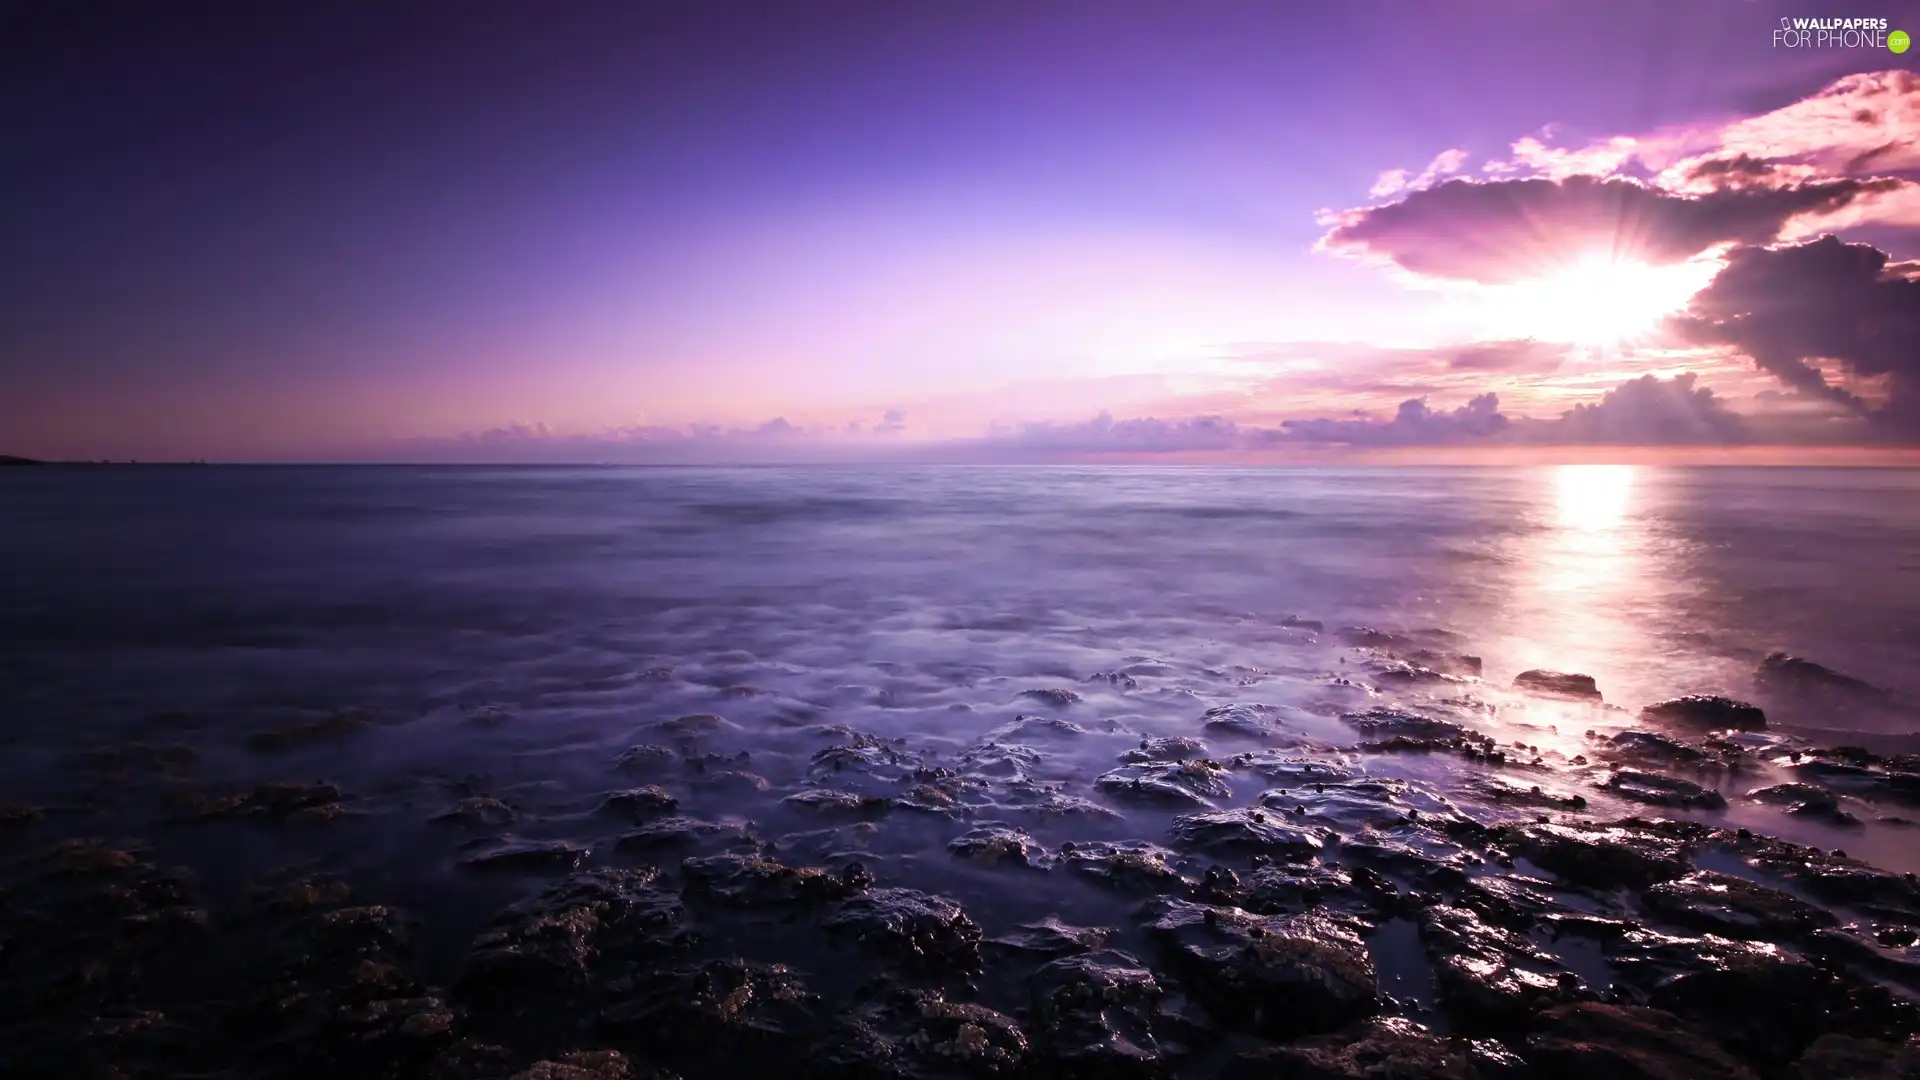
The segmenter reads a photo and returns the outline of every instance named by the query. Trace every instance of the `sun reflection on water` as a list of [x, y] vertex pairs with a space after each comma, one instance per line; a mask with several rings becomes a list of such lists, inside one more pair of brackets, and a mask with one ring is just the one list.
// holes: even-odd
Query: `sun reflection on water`
[[[1643, 478], [1640, 468], [1629, 465], [1563, 465], [1546, 471], [1535, 528], [1523, 541], [1516, 558], [1518, 572], [1509, 613], [1510, 655], [1520, 668], [1543, 668], [1595, 675], [1604, 691], [1621, 688], [1616, 678], [1650, 647], [1639, 612], [1653, 588], [1654, 562], [1646, 516], [1641, 514]], [[1592, 725], [1593, 715], [1584, 707], [1530, 701], [1525, 709], [1529, 722], [1554, 725], [1568, 736]]]

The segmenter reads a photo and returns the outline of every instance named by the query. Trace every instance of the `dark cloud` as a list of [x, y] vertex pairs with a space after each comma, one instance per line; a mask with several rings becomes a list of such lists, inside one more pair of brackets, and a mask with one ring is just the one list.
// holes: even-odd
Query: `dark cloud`
[[1781, 186], [1731, 186], [1702, 194], [1678, 194], [1628, 179], [1576, 175], [1562, 179], [1454, 180], [1412, 193], [1398, 203], [1347, 212], [1322, 242], [1330, 250], [1385, 259], [1421, 275], [1495, 284], [1540, 277], [1594, 252], [1657, 264], [1677, 263], [1722, 243], [1764, 244], [1777, 238], [1789, 221], [1802, 215], [1832, 213], [1863, 197], [1903, 187], [1899, 179], [1836, 179]]
[[[1911, 434], [1920, 432], [1920, 285], [1907, 264], [1890, 264], [1888, 253], [1868, 245], [1844, 243], [1829, 235], [1810, 243], [1778, 248], [1747, 247], [1731, 251], [1727, 265], [1693, 301], [1686, 316], [1676, 323], [1681, 333], [1700, 344], [1731, 345], [1750, 356], [1757, 365], [1803, 393], [1831, 400]], [[1829, 383], [1815, 361], [1838, 361], [1849, 374], [1864, 378], [1888, 376], [1890, 396], [1878, 409], [1846, 389]]]
[[1366, 446], [1438, 445], [1487, 440], [1503, 433], [1510, 424], [1509, 418], [1500, 413], [1497, 394], [1487, 393], [1473, 398], [1460, 408], [1443, 412], [1432, 410], [1422, 398], [1403, 401], [1392, 421], [1315, 419], [1283, 422], [1282, 430], [1286, 438], [1315, 442], [1334, 442]]
[[1525, 431], [1527, 440], [1556, 444], [1683, 445], [1744, 443], [1752, 440], [1747, 419], [1733, 412], [1709, 389], [1697, 385], [1697, 375], [1686, 373], [1664, 380], [1650, 374], [1625, 383], [1607, 392], [1597, 404], [1576, 406], [1557, 420]]

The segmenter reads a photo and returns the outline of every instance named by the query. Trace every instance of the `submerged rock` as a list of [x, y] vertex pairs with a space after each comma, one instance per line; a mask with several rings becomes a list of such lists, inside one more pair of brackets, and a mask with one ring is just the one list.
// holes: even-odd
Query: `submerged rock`
[[1332, 830], [1323, 827], [1292, 825], [1279, 813], [1244, 808], [1179, 816], [1172, 824], [1170, 834], [1179, 845], [1190, 849], [1222, 854], [1265, 855], [1288, 860], [1306, 860], [1318, 853], [1332, 836]]
[[1020, 696], [1032, 700], [1057, 708], [1064, 708], [1079, 703], [1081, 699], [1080, 695], [1071, 689], [1063, 688], [1041, 688], [1022, 691]]
[[1727, 805], [1725, 797], [1716, 791], [1688, 781], [1646, 772], [1630, 770], [1621, 770], [1614, 773], [1603, 786], [1610, 792], [1621, 797], [1648, 804], [1681, 808], [1724, 809]]
[[1037, 802], [1006, 807], [1007, 810], [1014, 810], [1048, 821], [1076, 819], [1115, 822], [1122, 820], [1124, 816], [1115, 810], [1083, 797], [1052, 791]]
[[816, 814], [856, 818], [872, 817], [886, 812], [892, 805], [888, 799], [876, 796], [865, 796], [849, 792], [823, 788], [811, 788], [783, 798], [781, 804]]
[[1765, 730], [1767, 724], [1764, 711], [1757, 706], [1722, 696], [1691, 695], [1659, 701], [1642, 709], [1641, 717], [1649, 721], [1675, 724], [1697, 729], [1753, 731]]
[[344, 816], [343, 794], [331, 783], [267, 783], [252, 788], [216, 794], [195, 790], [172, 792], [167, 800], [172, 820], [188, 822], [203, 822], [246, 819], [301, 823], [329, 822]]
[[484, 796], [476, 796], [462, 800], [446, 810], [428, 819], [430, 824], [467, 826], [472, 827], [497, 827], [510, 824], [518, 820], [519, 815], [516, 808], [498, 799]]
[[521, 840], [498, 839], [481, 841], [477, 849], [461, 858], [458, 865], [465, 871], [478, 873], [527, 874], [562, 872], [573, 870], [586, 860], [591, 851], [585, 846], [562, 840]]
[[1635, 730], [1617, 732], [1603, 741], [1597, 754], [1610, 761], [1671, 768], [1698, 769], [1711, 767], [1719, 763], [1718, 757], [1701, 748], [1684, 743], [1659, 733]]
[[631, 773], [657, 772], [666, 768], [678, 760], [678, 755], [669, 748], [655, 744], [636, 744], [625, 749], [615, 758], [614, 767], [619, 771]]
[[1175, 852], [1149, 843], [1134, 841], [1116, 842], [1068, 843], [1060, 847], [1060, 858], [1067, 869], [1089, 876], [1106, 885], [1132, 892], [1160, 892], [1184, 886], [1187, 881], [1171, 863], [1179, 858]]
[[750, 830], [743, 825], [707, 821], [684, 816], [675, 816], [654, 821], [622, 835], [616, 841], [616, 849], [627, 852], [643, 852], [688, 847], [704, 844], [727, 846], [749, 843], [753, 840]]
[[1021, 924], [1007, 934], [988, 939], [983, 943], [1004, 951], [1049, 957], [1058, 957], [1082, 954], [1101, 948], [1115, 933], [1111, 929], [1072, 926], [1050, 917], [1037, 923]]
[[1207, 746], [1201, 739], [1185, 736], [1143, 738], [1138, 747], [1125, 752], [1120, 760], [1127, 764], [1176, 763], [1184, 760], [1206, 758]]
[[1096, 789], [1110, 796], [1136, 802], [1181, 806], [1211, 806], [1209, 798], [1223, 798], [1232, 794], [1225, 772], [1212, 762], [1201, 760], [1189, 760], [1176, 763], [1123, 766], [1102, 775], [1094, 781]]
[[1209, 708], [1201, 717], [1203, 729], [1211, 734], [1219, 736], [1262, 739], [1272, 737], [1281, 731], [1279, 720], [1282, 710], [1274, 706], [1254, 703], [1237, 703]]
[[716, 714], [691, 714], [654, 722], [646, 726], [645, 730], [663, 737], [687, 741], [718, 734], [734, 733], [741, 730], [739, 726]]
[[1479, 1068], [1488, 1056], [1466, 1046], [1433, 1036], [1404, 1018], [1377, 1018], [1343, 1031], [1314, 1037], [1281, 1046], [1264, 1046], [1241, 1053], [1224, 1067], [1223, 1080], [1495, 1080], [1503, 1072]]
[[1347, 832], [1400, 824], [1414, 820], [1437, 822], [1456, 816], [1451, 803], [1423, 785], [1404, 780], [1385, 778], [1369, 778], [1330, 783], [1316, 782], [1266, 791], [1259, 796], [1261, 806], [1287, 814], [1290, 821], [1298, 825], [1320, 825]]
[[990, 742], [999, 743], [1022, 740], [1031, 737], [1041, 738], [1078, 737], [1087, 734], [1086, 728], [1061, 718], [1020, 715], [1014, 719], [987, 732]]
[[1818, 928], [1836, 925], [1838, 920], [1828, 912], [1777, 890], [1741, 878], [1710, 871], [1697, 871], [1678, 879], [1656, 885], [1642, 893], [1642, 901], [1649, 910], [1679, 925], [1728, 937], [1776, 941], [1794, 940]]
[[255, 732], [248, 738], [248, 743], [254, 750], [271, 751], [299, 748], [343, 740], [370, 729], [374, 726], [370, 716], [362, 710], [349, 709], [319, 720]]
[[1556, 785], [1533, 782], [1532, 778], [1520, 779], [1495, 774], [1470, 778], [1466, 784], [1470, 792], [1495, 805], [1566, 810], [1586, 809], [1588, 802], [1584, 796]]
[[1000, 823], [985, 823], [950, 842], [947, 848], [953, 855], [987, 865], [1012, 865], [1035, 869], [1045, 869], [1055, 860], [1027, 833]]
[[633, 960], [669, 955], [685, 946], [681, 899], [654, 887], [659, 871], [649, 868], [638, 870], [598, 869], [576, 874], [502, 911], [475, 941], [455, 994], [475, 1007], [519, 1009], [560, 1008]]
[[1579, 980], [1553, 957], [1518, 934], [1482, 922], [1474, 912], [1463, 908], [1434, 906], [1419, 913], [1419, 928], [1422, 943], [1433, 962], [1435, 978], [1443, 1005], [1464, 1024], [1510, 1029], [1528, 1014], [1545, 1005], [1572, 999], [1581, 991]]
[[1206, 906], [1163, 896], [1146, 905], [1147, 929], [1159, 944], [1168, 964], [1201, 1004], [1224, 1023], [1270, 1038], [1285, 1039], [1331, 1031], [1374, 1013], [1379, 999], [1372, 961], [1364, 944], [1349, 926], [1320, 914], [1262, 917], [1237, 908]]
[[661, 788], [653, 784], [610, 793], [605, 796], [599, 805], [599, 812], [640, 823], [675, 814], [679, 807], [679, 800]]
[[958, 904], [947, 898], [904, 888], [871, 889], [846, 901], [822, 925], [830, 931], [854, 939], [870, 949], [909, 966], [965, 971], [978, 970], [981, 932]]
[[1115, 1076], [1130, 1078], [1166, 1076], [1188, 1053], [1199, 1030], [1156, 976], [1136, 959], [1124, 952], [1107, 951], [1065, 958], [1042, 966], [1030, 978], [1033, 1041], [1040, 1074], [1082, 1080]]
[[681, 871], [686, 883], [682, 894], [691, 902], [733, 907], [764, 908], [837, 902], [859, 891], [871, 882], [862, 876], [860, 864], [854, 863], [839, 874], [812, 867], [793, 867], [760, 855], [727, 854], [683, 860]]
[[1263, 750], [1236, 755], [1225, 763], [1232, 769], [1250, 771], [1282, 787], [1291, 788], [1303, 785], [1345, 782], [1362, 775], [1357, 769], [1342, 761], [1322, 756], [1304, 756], [1294, 753], [1271, 750]]
[[1860, 826], [1858, 818], [1840, 807], [1839, 798], [1832, 792], [1818, 785], [1803, 783], [1788, 783], [1749, 790], [1745, 797], [1758, 802], [1786, 807], [1788, 813], [1798, 816], [1820, 819], [1836, 825]]
[[1775, 652], [1765, 658], [1756, 672], [1756, 682], [1766, 690], [1781, 694], [1826, 696], [1858, 700], [1873, 700], [1883, 696], [1883, 692], [1865, 681], [1839, 673], [1818, 663], [1781, 652]]
[[1589, 1002], [1558, 1006], [1542, 1015], [1539, 1032], [1528, 1039], [1522, 1056], [1542, 1075], [1557, 1080], [1756, 1080], [1755, 1076], [1715, 1042], [1671, 1015], [1654, 1009]]
[[1644, 887], [1689, 873], [1688, 844], [1632, 823], [1582, 823], [1576, 824], [1531, 824], [1507, 830], [1505, 836], [1516, 852], [1573, 885], [1603, 889], [1623, 885]]
[[1030, 1055], [1026, 1034], [1014, 1020], [981, 1005], [949, 1001], [937, 990], [897, 989], [844, 1015], [830, 1032], [807, 1052], [806, 1070], [813, 1076], [867, 1080], [975, 1080], [1023, 1075]]
[[1517, 689], [1534, 695], [1598, 702], [1602, 700], [1602, 695], [1594, 679], [1590, 675], [1554, 671], [1543, 669], [1530, 669], [1516, 676], [1513, 684]]
[[673, 1062], [713, 1059], [735, 1066], [757, 1060], [770, 1064], [788, 1064], [805, 1049], [803, 1040], [812, 1025], [817, 999], [797, 972], [786, 966], [725, 957], [663, 972], [651, 972], [631, 982], [632, 993], [601, 1010], [594, 1022], [595, 1031], [607, 1039], [638, 1045]]
[[990, 742], [969, 750], [960, 757], [960, 768], [967, 772], [984, 776], [1020, 778], [1030, 775], [1039, 769], [1043, 758], [1039, 751], [1025, 745]]

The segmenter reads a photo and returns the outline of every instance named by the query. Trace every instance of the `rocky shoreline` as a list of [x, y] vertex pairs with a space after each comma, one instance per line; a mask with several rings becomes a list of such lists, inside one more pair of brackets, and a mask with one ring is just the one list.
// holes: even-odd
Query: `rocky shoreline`
[[[149, 808], [141, 840], [105, 838], [86, 806], [0, 806], [0, 1073], [10, 1077], [425, 1077], [452, 1080], [607, 1080], [783, 1074], [873, 1078], [1182, 1077], [1436, 1080], [1580, 1078], [1858, 1080], [1920, 1076], [1920, 886], [1914, 875], [1711, 818], [1737, 803], [1852, 832], [1903, 828], [1920, 799], [1920, 759], [1809, 745], [1769, 730], [1763, 709], [1729, 697], [1678, 697], [1580, 736], [1577, 753], [1494, 735], [1477, 659], [1360, 629], [1344, 632], [1356, 659], [1324, 683], [1337, 708], [1303, 710], [1248, 701], [1194, 708], [1189, 731], [1149, 734], [1100, 720], [1082, 693], [1130, 693], [1154, 675], [1146, 664], [1024, 694], [1028, 712], [964, 745], [879, 735], [813, 716], [773, 730], [704, 712], [644, 719], [587, 792], [446, 779], [433, 804], [394, 805], [323, 778], [221, 783], [195, 716], [156, 714], [149, 738], [88, 749], [61, 767]], [[352, 831], [448, 851], [447, 897], [487, 905], [473, 933], [439, 928], [441, 909], [380, 877], [298, 860], [236, 880], [175, 852], [302, 844]], [[367, 752], [387, 721], [351, 710], [243, 733], [236, 752], [265, 762], [313, 751]], [[1774, 656], [1756, 674], [1761, 689], [1844, 701], [1875, 691], [1803, 659]], [[1608, 708], [1585, 676], [1527, 671], [1513, 688], [1576, 719]], [[489, 706], [462, 715], [474, 738], [525, 720]], [[1096, 776], [1062, 771], [1092, 744], [1115, 750]]]

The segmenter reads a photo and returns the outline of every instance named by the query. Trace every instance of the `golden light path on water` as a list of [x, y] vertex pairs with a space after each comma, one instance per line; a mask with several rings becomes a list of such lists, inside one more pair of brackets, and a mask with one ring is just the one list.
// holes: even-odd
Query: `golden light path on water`
[[[1638, 466], [1580, 464], [1542, 469], [1536, 527], [1525, 535], [1513, 557], [1515, 575], [1508, 614], [1506, 654], [1516, 671], [1537, 668], [1594, 675], [1610, 700], [1634, 707], [1641, 703], [1620, 700], [1623, 675], [1646, 667], [1643, 661], [1659, 648], [1646, 631], [1645, 607], [1659, 599], [1662, 578], [1646, 508], [1646, 474]], [[1523, 706], [1528, 726], [1556, 729], [1554, 741], [1565, 754], [1579, 753], [1582, 732], [1597, 725], [1592, 709], [1531, 698]]]

